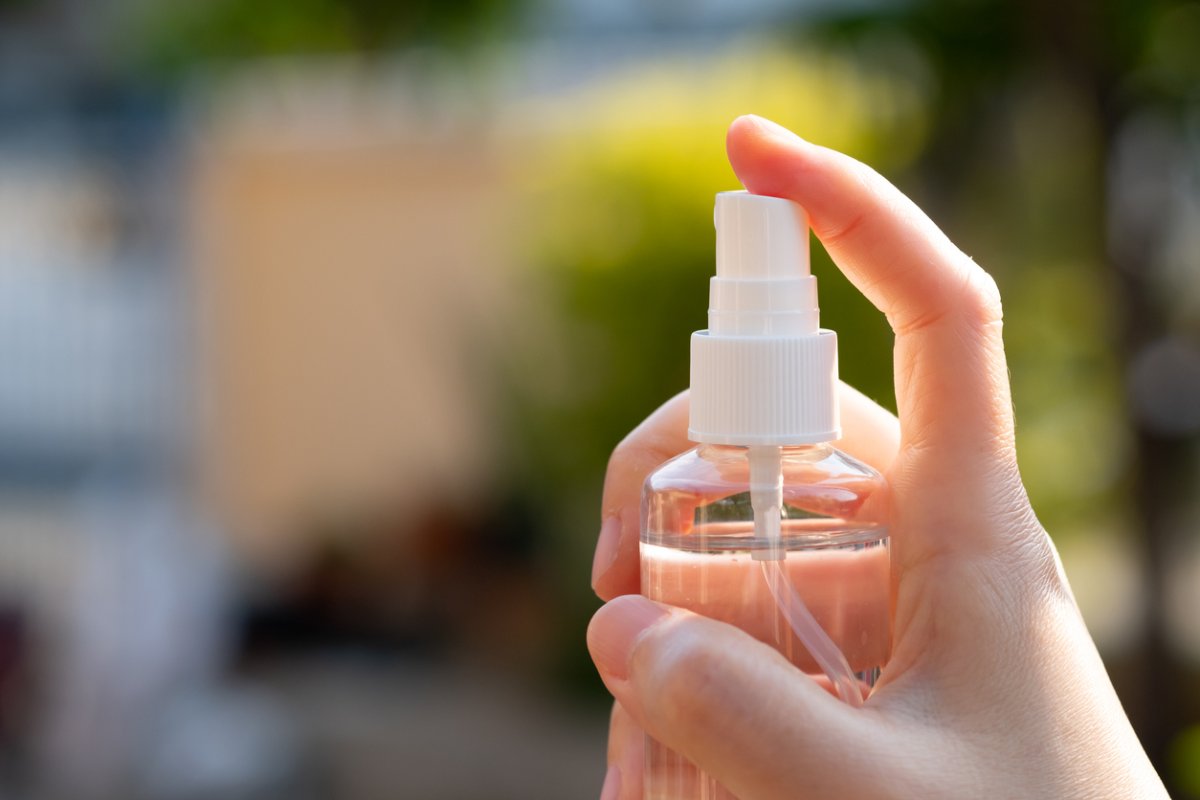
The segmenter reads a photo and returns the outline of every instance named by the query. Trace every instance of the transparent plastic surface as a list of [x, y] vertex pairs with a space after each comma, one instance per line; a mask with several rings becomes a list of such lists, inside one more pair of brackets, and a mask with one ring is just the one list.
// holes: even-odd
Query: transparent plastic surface
[[[643, 492], [641, 554], [642, 591], [647, 597], [736, 625], [780, 651], [798, 668], [828, 686], [818, 666], [795, 637], [768, 584], [763, 563], [751, 556], [772, 546], [756, 537], [749, 487], [750, 469], [746, 448], [704, 444], [664, 464], [648, 478]], [[889, 607], [889, 561], [884, 484], [877, 471], [826, 444], [782, 448], [783, 498], [780, 526], [785, 554], [781, 570], [813, 616], [842, 652], [867, 692], [890, 652]], [[648, 800], [724, 800], [734, 796], [683, 758], [648, 737], [644, 797]]]

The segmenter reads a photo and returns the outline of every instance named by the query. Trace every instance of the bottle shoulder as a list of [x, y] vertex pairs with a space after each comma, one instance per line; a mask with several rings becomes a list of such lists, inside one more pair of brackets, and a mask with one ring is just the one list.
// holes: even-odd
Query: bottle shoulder
[[[650, 491], [675, 490], [693, 487], [698, 483], [713, 488], [743, 489], [749, 484], [749, 463], [747, 447], [701, 444], [664, 463], [649, 475], [646, 482], [646, 489]], [[884, 477], [871, 466], [830, 445], [806, 445], [780, 448], [784, 486], [839, 486], [849, 483], [866, 489], [884, 486]]]
[[[711, 515], [731, 518], [740, 514], [749, 518], [749, 490], [750, 468], [747, 448], [727, 446], [701, 445], [666, 462], [647, 477], [643, 492], [643, 510], [652, 527], [673, 530], [694, 522], [696, 508], [715, 509]], [[887, 513], [886, 480], [876, 469], [827, 444], [782, 448], [783, 498], [787, 515], [840, 520], [857, 524], [885, 524]]]

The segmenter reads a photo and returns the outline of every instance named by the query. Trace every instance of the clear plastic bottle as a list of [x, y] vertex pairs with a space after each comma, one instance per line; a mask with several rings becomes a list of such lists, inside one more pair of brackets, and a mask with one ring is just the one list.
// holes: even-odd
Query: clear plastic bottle
[[[819, 667], [793, 633], [768, 584], [769, 574], [752, 555], [772, 545], [756, 538], [747, 447], [705, 444], [686, 452], [658, 468], [646, 481], [642, 502], [641, 573], [642, 591], [647, 597], [735, 625], [779, 650], [799, 669], [828, 685]], [[782, 447], [783, 499], [781, 522], [784, 573], [814, 618], [843, 653], [865, 690], [874, 682], [889, 653], [889, 557], [884, 480], [876, 470], [827, 444]], [[647, 737], [644, 796], [646, 800], [723, 799], [734, 796], [678, 754]]]
[[[889, 571], [885, 482], [878, 472], [828, 444], [839, 438], [836, 333], [820, 327], [816, 280], [809, 268], [807, 215], [801, 207], [785, 199], [728, 191], [715, 199], [716, 275], [710, 280], [709, 328], [692, 334], [689, 438], [700, 445], [659, 467], [647, 480], [643, 494], [641, 540], [641, 586], [646, 597], [735, 625], [782, 652], [799, 670], [813, 676], [848, 704], [860, 705], [890, 652]], [[713, 800], [733, 796], [681, 756], [648, 738], [644, 790], [646, 800]]]

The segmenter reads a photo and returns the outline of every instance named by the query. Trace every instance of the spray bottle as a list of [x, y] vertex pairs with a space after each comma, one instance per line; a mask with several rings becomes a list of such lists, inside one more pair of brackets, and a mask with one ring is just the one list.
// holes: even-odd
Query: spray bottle
[[[839, 436], [836, 333], [819, 327], [815, 276], [810, 273], [808, 224], [806, 212], [792, 201], [738, 191], [717, 194], [714, 218], [717, 234], [716, 276], [710, 280], [709, 329], [692, 334], [689, 438], [699, 445], [662, 465], [648, 477], [643, 492], [640, 551], [642, 591], [647, 597], [735, 625], [771, 645], [848, 704], [861, 706], [889, 653], [889, 557], [883, 478], [877, 471], [831, 446]], [[644, 798], [733, 798], [732, 794], [681, 756], [647, 738]]]

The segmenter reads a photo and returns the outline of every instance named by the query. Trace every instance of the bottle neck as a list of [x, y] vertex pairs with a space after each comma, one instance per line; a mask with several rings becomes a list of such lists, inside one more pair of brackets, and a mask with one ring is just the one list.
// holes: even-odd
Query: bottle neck
[[[831, 442], [780, 446], [781, 457], [786, 460], [822, 460], [835, 450]], [[698, 453], [703, 457], [727, 458], [748, 456], [750, 448], [746, 446], [715, 444], [700, 444], [697, 449]]]
[[791, 278], [763, 280], [730, 279], [718, 276], [710, 279], [710, 297], [708, 313], [708, 327], [710, 335], [719, 336], [782, 337], [813, 336], [819, 333], [819, 310], [817, 304], [816, 277], [809, 275]]

